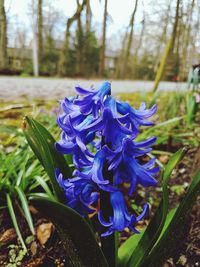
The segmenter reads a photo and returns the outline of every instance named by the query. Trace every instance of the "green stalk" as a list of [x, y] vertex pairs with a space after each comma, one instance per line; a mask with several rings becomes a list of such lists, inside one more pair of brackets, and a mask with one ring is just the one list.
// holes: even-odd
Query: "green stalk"
[[[117, 246], [116, 238], [116, 234], [114, 233], [110, 235], [105, 237], [100, 237], [101, 243], [101, 248], [107, 261], [109, 265], [109, 267], [115, 267], [116, 265], [116, 261], [117, 255], [116, 250], [117, 252], [116, 244]], [[103, 217], [106, 221], [109, 221], [109, 219], [112, 215], [113, 217], [113, 210], [110, 201], [110, 194], [109, 192], [101, 191], [100, 194], [100, 207]], [[108, 167], [106, 162], [104, 165], [103, 173], [103, 177], [111, 182], [112, 182], [113, 178], [113, 174], [112, 173], [108, 171]], [[107, 228], [102, 226], [101, 232], [103, 233], [106, 232]]]
[[[110, 235], [105, 237], [100, 237], [101, 243], [101, 248], [107, 261], [109, 265], [109, 267], [115, 267], [117, 262], [117, 234], [114, 233]], [[102, 215], [105, 220], [105, 221], [109, 221], [111, 219], [109, 218], [113, 216], [113, 210], [110, 201], [110, 193], [102, 190], [100, 193], [100, 207], [102, 214]], [[111, 183], [113, 182], [113, 172], [109, 171], [108, 170], [108, 163], [106, 162], [104, 163], [103, 172], [103, 177]], [[102, 136], [102, 140], [101, 145], [102, 147], [106, 144], [104, 136]], [[102, 233], [106, 232], [107, 228], [103, 226], [101, 228], [101, 233]], [[107, 144], [108, 147], [110, 147], [110, 144]]]

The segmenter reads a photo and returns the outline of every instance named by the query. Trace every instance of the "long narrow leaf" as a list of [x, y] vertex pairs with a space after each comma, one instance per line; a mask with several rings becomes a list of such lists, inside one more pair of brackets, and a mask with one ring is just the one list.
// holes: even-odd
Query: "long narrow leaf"
[[200, 171], [198, 171], [193, 180], [186, 194], [173, 216], [168, 226], [164, 232], [159, 239], [159, 240], [151, 252], [148, 258], [147, 257], [142, 266], [157, 267], [162, 266], [165, 260], [173, 254], [173, 252], [177, 250], [177, 247], [184, 237], [185, 231], [184, 231], [188, 221], [189, 215], [191, 211], [193, 204], [200, 192]]
[[12, 201], [9, 194], [6, 195], [7, 201], [7, 206], [12, 220], [15, 230], [20, 241], [24, 250], [27, 250], [26, 246], [23, 239], [18, 225], [15, 213], [13, 207]]
[[20, 187], [16, 186], [15, 189], [18, 195], [21, 202], [21, 205], [24, 212], [25, 217], [29, 226], [30, 230], [31, 231], [34, 236], [35, 234], [35, 232], [32, 219], [29, 208], [28, 203], [26, 197], [24, 193], [21, 189]]
[[39, 176], [37, 176], [33, 178], [37, 181], [38, 185], [40, 185], [44, 190], [46, 192], [50, 199], [55, 200], [55, 199], [49, 187], [43, 178]]
[[[129, 261], [127, 265], [132, 267], [141, 266], [142, 262], [148, 255], [151, 250], [156, 242], [163, 228], [167, 214], [168, 210], [168, 182], [171, 174], [173, 170], [183, 156], [184, 152], [184, 149], [181, 149], [174, 154], [166, 166], [163, 176], [163, 195], [162, 200], [154, 216], [150, 222], [145, 232], [142, 237], [138, 243], [138, 244], [135, 248], [135, 243], [132, 250], [133, 252]], [[122, 261], [122, 259], [119, 260]]]
[[[122, 260], [118, 262], [118, 267], [122, 267], [127, 265], [129, 259], [130, 259], [132, 252], [133, 248], [137, 248], [136, 247], [138, 243], [142, 237], [145, 231], [145, 229], [144, 229], [139, 233], [141, 234], [135, 234], [133, 235], [129, 238], [127, 240], [119, 249], [118, 253], [119, 257], [119, 259], [121, 259]], [[172, 219], [175, 213], [176, 209], [172, 209], [168, 214], [162, 231], [161, 235], [164, 233]]]
[[24, 130], [25, 135], [27, 140], [33, 151], [42, 164], [49, 176], [52, 184], [55, 196], [59, 199], [59, 201], [63, 202], [65, 201], [63, 193], [56, 180], [55, 175], [55, 169], [58, 168], [63, 174], [66, 178], [71, 176], [71, 170], [67, 164], [67, 163], [62, 155], [56, 151], [55, 146], [54, 148], [55, 141], [51, 134], [40, 124], [36, 121], [27, 117], [26, 116], [26, 120], [27, 124]]
[[132, 254], [134, 249], [136, 248], [138, 243], [142, 237], [144, 233], [144, 230], [143, 230], [139, 233], [141, 234], [135, 234], [128, 238], [120, 247], [118, 251], [118, 267], [123, 267], [127, 265], [129, 260], [130, 260]]

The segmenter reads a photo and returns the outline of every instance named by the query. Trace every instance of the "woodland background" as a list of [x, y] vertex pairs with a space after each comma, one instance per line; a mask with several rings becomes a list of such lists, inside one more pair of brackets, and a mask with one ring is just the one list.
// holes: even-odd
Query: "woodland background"
[[[57, 7], [54, 0], [27, 0], [28, 6], [27, 11], [30, 21], [29, 25], [21, 23], [18, 16], [11, 16], [9, 9], [13, 1], [0, 0], [0, 74], [4, 74], [27, 76], [31, 75], [71, 77], [106, 77], [114, 79], [154, 80], [159, 68], [161, 73], [160, 78], [171, 81], [186, 80], [190, 66], [199, 64], [200, 50], [200, 0], [180, 0], [150, 1], [134, 0], [132, 6], [132, 13], [126, 28], [122, 27], [119, 32], [109, 37], [108, 29], [114, 22], [108, 11], [109, 0], [101, 1], [102, 13], [101, 24], [96, 23], [91, 6], [92, 0], [76, 0], [76, 9], [73, 15], [66, 17], [63, 12], [61, 7]], [[142, 13], [142, 18], [139, 22], [136, 18], [138, 12]], [[66, 6], [70, 2], [66, 0]], [[60, 31], [62, 25], [64, 30]]]

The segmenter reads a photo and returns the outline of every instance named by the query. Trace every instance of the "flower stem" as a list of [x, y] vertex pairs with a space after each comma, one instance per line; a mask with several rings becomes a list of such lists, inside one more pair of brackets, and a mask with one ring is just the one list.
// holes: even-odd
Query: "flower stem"
[[[117, 250], [116, 246], [117, 246], [116, 238], [115, 233], [105, 237], [101, 237], [101, 248], [109, 265], [109, 267], [114, 267], [116, 266]], [[110, 194], [109, 192], [101, 191], [100, 194], [100, 207], [102, 212], [103, 218], [107, 221], [109, 221], [109, 218], [113, 216], [113, 210], [110, 201]], [[109, 172], [108, 169], [107, 163], [105, 163], [104, 166], [103, 172], [103, 176], [111, 182], [112, 182], [113, 178], [113, 176], [112, 172]], [[107, 229], [107, 228], [102, 226], [102, 233], [104, 233]]]

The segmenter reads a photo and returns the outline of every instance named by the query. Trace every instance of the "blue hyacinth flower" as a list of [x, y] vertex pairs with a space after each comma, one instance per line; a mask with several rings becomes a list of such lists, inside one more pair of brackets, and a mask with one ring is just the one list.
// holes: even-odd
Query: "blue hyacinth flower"
[[156, 139], [155, 137], [152, 137], [142, 142], [135, 142], [128, 138], [123, 139], [122, 146], [114, 151], [113, 151], [106, 146], [103, 147], [103, 149], [108, 158], [109, 166], [108, 170], [113, 170], [114, 176], [114, 183], [117, 185], [121, 184], [124, 182], [130, 182], [130, 187], [129, 196], [135, 191], [136, 184], [140, 184], [146, 187], [149, 186], [155, 186], [157, 183], [153, 176], [159, 171], [159, 167], [153, 167], [155, 163], [154, 159], [150, 160], [149, 163], [141, 165], [136, 158], [146, 154], [150, 152], [151, 150], [150, 146], [154, 143]]
[[143, 209], [142, 213], [138, 216], [136, 218], [136, 216], [132, 214], [130, 215], [127, 210], [123, 195], [120, 191], [116, 191], [118, 192], [112, 192], [110, 195], [110, 199], [111, 205], [113, 209], [113, 216], [109, 218], [109, 221], [105, 221], [102, 214], [101, 210], [99, 211], [98, 216], [100, 223], [104, 226], [109, 228], [106, 232], [101, 235], [103, 236], [107, 236], [111, 234], [116, 231], [123, 231], [126, 227], [136, 233], [140, 233], [135, 229], [135, 226], [139, 220], [140, 221], [147, 213], [148, 209], [148, 205], [146, 204]]
[[74, 178], [64, 180], [62, 173], [57, 169], [55, 172], [56, 178], [60, 186], [64, 191], [66, 197], [67, 205], [78, 212], [80, 215], [84, 216], [90, 213], [93, 213], [95, 210], [91, 205], [98, 201], [98, 197], [99, 199], [99, 194], [97, 191], [96, 185], [90, 180], [86, 179]]
[[84, 128], [85, 133], [86, 132], [91, 132], [96, 131], [101, 132], [101, 134], [104, 138], [104, 143], [109, 143], [113, 145], [111, 146], [117, 146], [120, 141], [127, 135], [131, 135], [132, 131], [123, 126], [123, 124], [127, 119], [127, 115], [119, 117], [120, 118], [115, 117], [112, 112], [109, 108], [105, 108], [100, 118], [99, 118], [89, 125]]
[[117, 101], [117, 111], [122, 115], [129, 114], [129, 122], [127, 125], [127, 127], [131, 126], [133, 131], [136, 132], [138, 132], [138, 130], [141, 125], [144, 126], [150, 126], [154, 124], [153, 122], [145, 120], [147, 119], [154, 115], [157, 109], [157, 106], [155, 105], [151, 106], [153, 107], [149, 109], [146, 109], [146, 107], [145, 103], [142, 103], [139, 110], [137, 110], [132, 107], [126, 102], [121, 102]]
[[153, 124], [149, 119], [156, 111], [156, 104], [148, 110], [143, 102], [138, 110], [132, 107], [128, 103], [115, 100], [111, 95], [111, 85], [108, 81], [101, 84], [98, 90], [87, 90], [80, 87], [76, 87], [77, 97], [61, 100], [61, 106], [63, 113], [58, 117], [57, 122], [62, 131], [61, 138], [55, 145], [56, 148], [60, 153], [73, 155], [73, 161], [75, 168], [72, 178], [65, 180], [60, 172], [56, 171], [56, 177], [59, 184], [65, 193], [67, 205], [75, 210], [84, 216], [95, 211], [94, 207], [99, 198], [103, 197], [105, 191], [108, 196], [110, 193], [110, 204], [114, 212], [107, 218], [103, 218], [104, 211], [107, 207], [102, 207], [100, 202], [100, 209], [98, 213], [100, 223], [109, 229], [102, 236], [106, 236], [116, 231], [121, 231], [127, 227], [137, 233], [135, 226], [138, 221], [143, 218], [147, 211], [148, 205], [144, 205], [144, 210], [141, 215], [137, 216], [129, 213], [121, 190], [124, 183], [130, 184], [129, 196], [136, 190], [136, 186], [139, 184], [145, 187], [150, 186], [155, 186], [157, 183], [155, 176], [158, 172], [159, 168], [155, 166], [155, 159], [152, 159], [145, 163], [141, 162], [141, 158], [151, 151], [151, 147], [157, 138], [151, 137], [144, 141], [140, 142], [135, 141], [139, 134], [140, 126], [149, 126]]
[[99, 111], [101, 111], [104, 105], [104, 97], [111, 94], [111, 84], [108, 82], [103, 82], [97, 91], [87, 90], [77, 86], [75, 89], [79, 95], [84, 96], [74, 100], [74, 104], [75, 104], [80, 107], [80, 109], [81, 113], [85, 115], [92, 114], [94, 118], [97, 118], [99, 113]]

